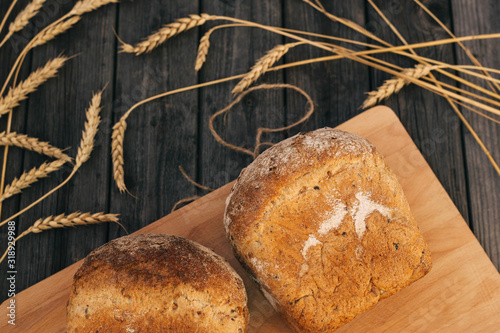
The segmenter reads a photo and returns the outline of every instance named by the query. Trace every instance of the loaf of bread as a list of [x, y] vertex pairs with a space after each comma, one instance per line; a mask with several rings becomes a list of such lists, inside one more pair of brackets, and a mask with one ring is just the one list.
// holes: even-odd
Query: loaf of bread
[[343, 325], [360, 313], [374, 306], [378, 301], [395, 293], [425, 275], [431, 268], [430, 252], [410, 211], [410, 207], [396, 178], [374, 146], [359, 136], [338, 130], [325, 128], [307, 133], [302, 133], [278, 143], [264, 152], [242, 171], [227, 199], [224, 221], [227, 236], [238, 259], [257, 283], [264, 295], [290, 326], [297, 332], [329, 332]]
[[112, 241], [95, 250], [88, 255], [74, 277], [74, 281], [67, 309], [67, 332], [123, 332], [127, 333], [140, 332], [246, 332], [249, 315], [247, 307], [247, 296], [242, 280], [224, 259], [210, 250], [199, 244], [184, 238], [170, 235], [158, 235], [149, 234], [126, 236]]

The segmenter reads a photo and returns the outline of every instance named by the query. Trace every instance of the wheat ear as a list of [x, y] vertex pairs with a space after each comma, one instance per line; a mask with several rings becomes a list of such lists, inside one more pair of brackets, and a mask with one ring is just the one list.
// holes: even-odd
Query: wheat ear
[[19, 105], [19, 102], [26, 99], [28, 94], [34, 92], [42, 84], [50, 78], [56, 76], [58, 71], [68, 59], [67, 57], [61, 56], [48, 61], [43, 67], [39, 68], [30, 74], [27, 79], [21, 82], [15, 87], [10, 89], [5, 97], [0, 98], [0, 117]]
[[32, 41], [31, 47], [36, 47], [44, 44], [53, 39], [57, 36], [65, 32], [73, 27], [73, 25], [77, 23], [81, 18], [80, 16], [75, 16], [65, 20], [64, 20], [53, 26], [48, 27], [45, 31], [35, 37]]
[[1, 33], [12, 11], [17, 3], [17, 0], [12, 0], [10, 4], [10, 5], [5, 13], [2, 13], [3, 18], [2, 19], [0, 23], [0, 31]]
[[[368, 93], [368, 97], [363, 103], [361, 107], [363, 109], [374, 106], [381, 101], [390, 97], [392, 94], [397, 93], [406, 85], [410, 83], [410, 81], [402, 77], [395, 77], [385, 81], [383, 85], [376, 90]], [[418, 79], [430, 73], [432, 66], [419, 64], [412, 68], [407, 68], [402, 71], [404, 75], [412, 77]]]
[[208, 14], [202, 14], [198, 15], [194, 14], [188, 17], [177, 19], [176, 22], [171, 23], [164, 26], [149, 36], [143, 41], [138, 43], [134, 46], [129, 44], [123, 43], [121, 46], [121, 51], [127, 53], [134, 53], [137, 55], [151, 51], [163, 43], [168, 39], [197, 26], [203, 25], [208, 20], [210, 20], [215, 17]]
[[71, 173], [65, 180], [32, 203], [18, 212], [6, 219], [0, 222], [0, 227], [9, 221], [24, 213], [39, 203], [66, 184], [76, 173], [83, 163], [88, 160], [93, 149], [95, 137], [100, 121], [99, 113], [101, 109], [100, 105], [102, 93], [101, 91], [95, 94], [94, 94], [89, 107], [86, 112], [87, 122], [86, 120], [85, 127], [75, 160], [75, 164]]
[[113, 175], [114, 179], [117, 186], [121, 194], [122, 193], [127, 190], [125, 183], [124, 176], [124, 171], [123, 167], [124, 163], [123, 154], [123, 149], [125, 132], [127, 125], [125, 119], [121, 119], [113, 126], [112, 139], [112, 153]]
[[39, 219], [29, 228], [25, 232], [39, 233], [43, 231], [58, 228], [70, 227], [74, 227], [82, 225], [97, 224], [104, 222], [118, 222], [118, 214], [105, 214], [101, 212], [92, 214], [88, 213], [75, 212], [68, 215], [62, 214], [55, 216], [50, 216], [44, 219]]
[[[47, 0], [34, 0], [28, 4], [16, 17], [9, 26], [8, 31], [4, 38], [0, 43], [0, 47], [3, 46], [6, 41], [16, 32], [21, 30], [28, 24], [30, 19], [36, 15], [45, 2]], [[16, 2], [14, 0], [13, 4]]]
[[208, 52], [210, 45], [210, 39], [212, 34], [215, 30], [232, 27], [237, 27], [246, 26], [245, 24], [233, 23], [231, 24], [225, 24], [216, 26], [207, 31], [204, 35], [200, 40], [195, 63], [195, 71], [199, 71], [205, 62]]
[[207, 56], [210, 45], [210, 41], [209, 40], [211, 35], [215, 28], [212, 28], [204, 34], [204, 35], [200, 40], [200, 41], [195, 62], [195, 70], [198, 71], [201, 69], [206, 60], [206, 56]]
[[276, 62], [287, 53], [289, 49], [301, 44], [304, 44], [304, 42], [296, 42], [282, 45], [278, 45], [273, 48], [266, 53], [263, 57], [259, 59], [256, 63], [240, 82], [236, 85], [232, 91], [233, 94], [237, 94], [242, 92], [245, 90], [272, 66]]
[[117, 3], [120, 1], [116, 0], [82, 0], [77, 2], [69, 13], [68, 15], [72, 15], [79, 16], [99, 8], [99, 7], [112, 3]]
[[0, 133], [0, 145], [9, 146], [17, 146], [17, 147], [37, 152], [38, 153], [50, 157], [63, 160], [67, 162], [71, 161], [71, 158], [67, 155], [60, 149], [51, 145], [47, 142], [38, 141], [38, 139], [14, 132], [6, 133], [5, 131]]
[[87, 161], [89, 159], [94, 146], [95, 136], [97, 134], [98, 128], [101, 120], [100, 115], [101, 106], [100, 108], [102, 92], [99, 92], [93, 96], [92, 100], [89, 107], [86, 112], [86, 116], [87, 120], [84, 126], [84, 130], [82, 133], [82, 137], [75, 161], [75, 167], [77, 168]]
[[47, 163], [45, 162], [37, 168], [36, 167], [32, 169], [28, 172], [24, 172], [19, 178], [14, 178], [11, 184], [6, 186], [3, 193], [0, 197], [0, 202], [16, 194], [21, 193], [23, 189], [28, 188], [32, 184], [36, 182], [41, 178], [45, 178], [51, 173], [60, 169], [67, 161], [62, 159]]
[[39, 233], [44, 231], [58, 228], [73, 227], [84, 225], [97, 224], [105, 222], [113, 222], [118, 224], [126, 231], [124, 227], [118, 221], [118, 214], [105, 214], [101, 212], [92, 214], [88, 213], [75, 212], [68, 215], [62, 214], [55, 216], [51, 216], [37, 220], [33, 225], [23, 232], [14, 240], [14, 244], [10, 245], [0, 259], [1, 263], [12, 246], [19, 240], [30, 233]]
[[9, 34], [11, 35], [16, 32], [21, 30], [28, 24], [30, 19], [37, 15], [39, 11], [43, 5], [47, 0], [34, 0], [28, 4], [16, 17], [13, 22], [9, 26]]

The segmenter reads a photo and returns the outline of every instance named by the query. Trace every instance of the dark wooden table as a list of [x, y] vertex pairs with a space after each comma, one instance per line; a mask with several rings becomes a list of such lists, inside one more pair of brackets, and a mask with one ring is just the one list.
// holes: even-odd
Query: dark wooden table
[[[232, 101], [231, 91], [234, 81], [172, 96], [141, 106], [130, 118], [125, 140], [125, 161], [126, 183], [133, 196], [119, 193], [113, 181], [110, 154], [111, 127], [135, 102], [158, 93], [245, 72], [271, 47], [288, 41], [279, 36], [253, 28], [230, 28], [214, 32], [206, 64], [198, 74], [193, 68], [199, 39], [214, 23], [191, 30], [173, 39], [150, 54], [138, 56], [117, 53], [118, 45], [113, 29], [127, 42], [136, 42], [164, 24], [189, 14], [204, 12], [246, 19], [265, 24], [305, 30], [365, 41], [365, 37], [337, 23], [332, 22], [299, 0], [248, 1], [234, 0], [190, 1], [180, 0], [124, 1], [120, 4], [107, 6], [87, 15], [69, 32], [30, 53], [21, 72], [22, 77], [59, 54], [79, 55], [63, 68], [58, 78], [50, 80], [14, 111], [12, 129], [68, 149], [68, 154], [75, 157], [85, 119], [84, 111], [94, 93], [107, 85], [103, 96], [102, 125], [92, 157], [66, 186], [28, 212], [16, 219], [17, 233], [21, 232], [41, 217], [77, 211], [120, 213], [123, 226], [132, 232], [168, 214], [175, 202], [186, 197], [206, 194], [185, 180], [178, 169], [179, 164], [198, 182], [216, 188], [236, 178], [242, 168], [251, 162], [251, 157], [225, 148], [214, 140], [208, 129], [208, 119], [212, 114]], [[500, 269], [500, 179], [477, 144], [444, 99], [414, 86], [410, 86], [384, 103], [395, 111], [496, 267]], [[276, 142], [297, 132], [338, 125], [361, 112], [359, 107], [365, 98], [365, 93], [379, 86], [388, 75], [347, 59], [298, 67], [265, 75], [260, 82], [295, 84], [308, 92], [315, 102], [316, 112], [310, 120], [296, 129], [267, 138]], [[17, 243], [17, 293], [80, 259], [102, 244], [125, 234], [116, 224], [103, 224], [75, 229], [53, 230], [27, 236]], [[248, 147], [253, 145], [256, 127], [278, 127], [290, 124], [300, 118], [304, 111], [304, 98], [293, 91], [275, 90], [251, 94], [230, 112], [225, 128], [218, 122], [218, 128], [227, 141]], [[485, 33], [500, 32], [500, 3], [496, 0], [432, 0], [423, 2], [458, 36]], [[410, 43], [446, 38], [447, 34], [410, 0], [376, 1]], [[29, 28], [14, 36], [0, 51], [0, 76], [3, 81], [19, 51], [33, 33], [72, 8], [73, 0], [50, 0]], [[346, 1], [325, 1], [328, 10], [358, 23], [393, 44], [401, 44], [366, 1], [359, 0]], [[23, 193], [3, 202], [2, 220], [20, 210], [62, 181], [71, 171], [69, 167], [35, 184]], [[500, 126], [464, 109], [464, 114], [478, 131], [495, 158], [500, 162]], [[46, 160], [36, 153], [10, 148], [6, 182], [39, 164]], [[500, 68], [500, 44], [497, 39], [466, 43], [486, 67]], [[468, 63], [464, 53], [452, 44], [419, 50], [419, 54], [450, 63]], [[307, 46], [301, 46], [285, 55], [285, 63], [327, 54]], [[410, 68], [413, 64], [407, 60], [384, 54], [381, 58]], [[7, 299], [7, 280], [0, 280], [1, 300]], [[5, 250], [7, 228], [0, 229], [0, 249]], [[11, 1], [0, 2], [0, 13], [4, 14]], [[14, 16], [28, 1], [22, 0], [14, 11]], [[4, 261], [0, 266], [2, 278], [8, 270]], [[2, 132], [6, 126], [6, 116], [0, 122]]]

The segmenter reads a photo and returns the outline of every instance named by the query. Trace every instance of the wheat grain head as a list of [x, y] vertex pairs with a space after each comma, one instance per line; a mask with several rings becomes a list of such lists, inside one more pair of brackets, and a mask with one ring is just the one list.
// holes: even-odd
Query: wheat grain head
[[[121, 226], [126, 231], [124, 227], [118, 221], [118, 214], [104, 214], [101, 212], [92, 214], [88, 213], [75, 212], [68, 215], [62, 214], [55, 216], [51, 216], [37, 220], [33, 225], [23, 232], [13, 241], [16, 242], [30, 233], [39, 233], [48, 230], [57, 228], [72, 227], [83, 225], [98, 224], [104, 222], [114, 222]], [[11, 243], [0, 259], [1, 263], [2, 262], [13, 245]]]
[[141, 42], [137, 43], [135, 46], [125, 43], [121, 44], [121, 52], [130, 53], [134, 53], [137, 55], [144, 53], [150, 52], [157, 47], [162, 44], [167, 40], [181, 33], [197, 26], [203, 25], [208, 20], [212, 19], [214, 16], [207, 14], [202, 14], [198, 15], [194, 14], [188, 17], [177, 19], [175, 22], [167, 24], [146, 38]]
[[21, 30], [28, 24], [30, 19], [37, 15], [41, 7], [42, 7], [46, 0], [33, 0], [20, 12], [9, 26], [9, 31], [8, 35], [11, 35], [16, 32]]
[[89, 108], [86, 111], [86, 116], [87, 120], [84, 126], [84, 130], [82, 133], [82, 137], [75, 161], [75, 167], [78, 168], [79, 167], [88, 160], [93, 149], [94, 145], [95, 136], [98, 130], [98, 128], [101, 119], [100, 116], [102, 91], [101, 91], [93, 95]]
[[[411, 82], [403, 77], [395, 77], [385, 81], [383, 85], [378, 88], [377, 90], [369, 92], [367, 99], [363, 103], [361, 107], [363, 109], [374, 106], [381, 101], [388, 98], [395, 93], [397, 93], [406, 85]], [[402, 75], [403, 74], [417, 79], [427, 75], [432, 70], [432, 66], [423, 64], [419, 64], [412, 68], [407, 68], [402, 71]]]
[[124, 166], [123, 151], [123, 146], [125, 131], [127, 126], [126, 122], [123, 118], [113, 126], [112, 139], [112, 153], [113, 173], [113, 177], [118, 188], [121, 193], [127, 190], [125, 185], [124, 176], [124, 171], [123, 164]]
[[77, 2], [69, 13], [69, 15], [81, 16], [85, 13], [92, 11], [99, 8], [99, 7], [112, 3], [117, 3], [120, 1], [116, 0], [82, 0]]
[[50, 216], [46, 218], [42, 218], [36, 221], [27, 231], [34, 233], [39, 233], [48, 230], [58, 228], [70, 227], [74, 227], [82, 225], [97, 224], [104, 222], [118, 222], [118, 214], [105, 214], [101, 212], [92, 214], [88, 213], [75, 212], [68, 215], [62, 214], [55, 216]]
[[202, 38], [200, 40], [195, 63], [195, 70], [198, 71], [201, 69], [206, 60], [206, 56], [207, 56], [210, 45], [210, 38], [211, 34], [214, 30], [215, 29], [210, 29], [210, 30], [206, 32]]
[[72, 28], [74, 24], [75, 24], [82, 18], [79, 16], [75, 16], [54, 25], [55, 26], [50, 26], [45, 30], [43, 31], [32, 40], [31, 45], [32, 47], [36, 47], [44, 44], [61, 34]]
[[0, 202], [16, 194], [21, 193], [23, 189], [30, 187], [30, 185], [38, 181], [39, 179], [47, 177], [49, 174], [60, 169], [68, 161], [60, 159], [49, 163], [45, 162], [37, 168], [36, 167], [32, 169], [28, 172], [24, 172], [19, 178], [15, 178], [10, 184], [6, 185], [3, 193], [0, 197]]
[[63, 160], [67, 162], [71, 161], [71, 158], [67, 155], [60, 149], [51, 145], [47, 142], [40, 141], [36, 138], [30, 137], [26, 135], [14, 132], [6, 133], [5, 131], [0, 133], [0, 145], [9, 146], [14, 146], [25, 149], [29, 150], [54, 158]]
[[15, 87], [10, 89], [5, 97], [0, 98], [0, 117], [19, 105], [19, 102], [26, 99], [28, 94], [33, 92], [42, 84], [50, 78], [56, 76], [59, 70], [69, 58], [62, 56], [60, 56], [47, 62], [44, 66], [39, 68], [30, 74], [27, 79], [21, 82]]
[[281, 44], [276, 46], [267, 52], [264, 56], [259, 59], [256, 63], [240, 82], [236, 85], [232, 91], [233, 94], [237, 94], [242, 92], [245, 90], [262, 75], [276, 62], [287, 53], [289, 49], [301, 44], [305, 44], [302, 42], [295, 42], [282, 45]]

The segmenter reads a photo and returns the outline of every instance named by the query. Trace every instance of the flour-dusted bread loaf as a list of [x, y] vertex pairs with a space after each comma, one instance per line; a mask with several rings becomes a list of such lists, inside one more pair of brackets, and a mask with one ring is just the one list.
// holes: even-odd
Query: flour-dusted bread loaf
[[67, 332], [122, 332], [126, 333], [149, 332], [216, 332], [233, 333], [246, 332], [248, 321], [247, 296], [242, 280], [224, 259], [202, 245], [181, 237], [163, 234], [158, 235], [149, 234], [125, 236], [112, 241], [95, 250], [88, 255], [74, 277], [74, 282], [67, 308]]
[[410, 211], [410, 207], [396, 178], [374, 146], [359, 136], [338, 130], [326, 128], [307, 133], [302, 133], [278, 143], [264, 152], [242, 171], [227, 200], [224, 221], [227, 235], [236, 255], [257, 283], [266, 297], [292, 328], [299, 332], [329, 332], [348, 322], [358, 314], [374, 306], [378, 301], [395, 293], [426, 274], [431, 268], [430, 252]]

